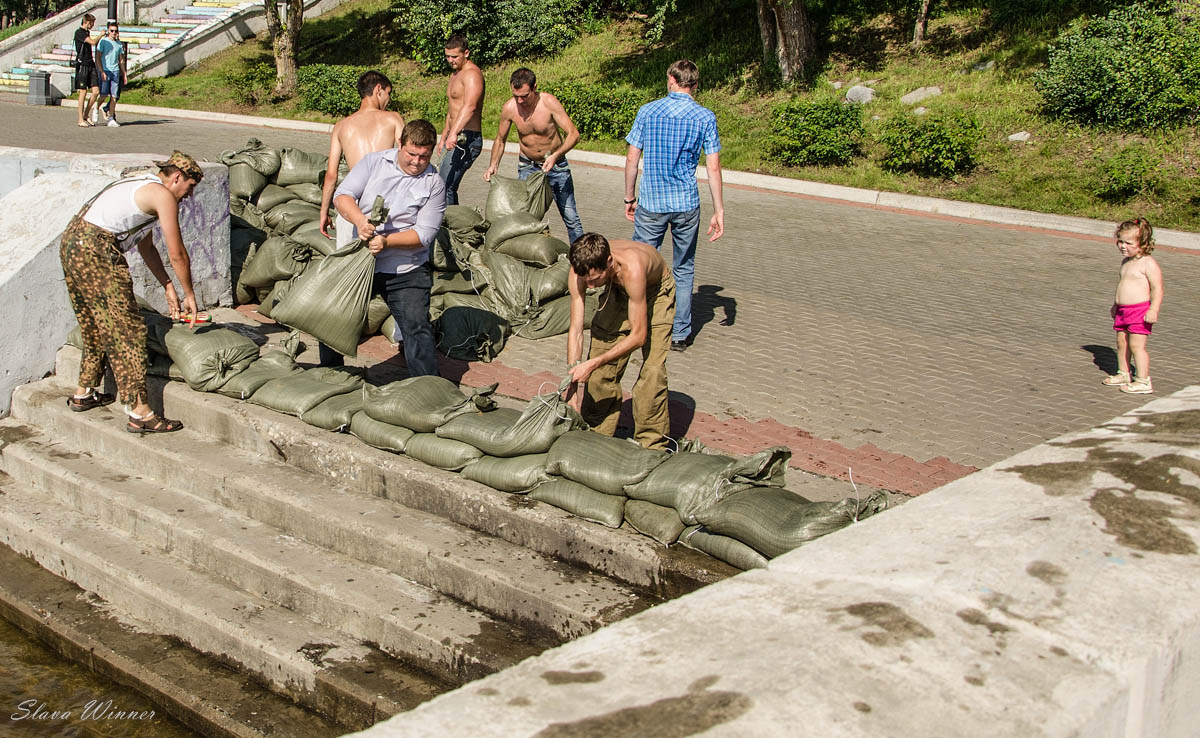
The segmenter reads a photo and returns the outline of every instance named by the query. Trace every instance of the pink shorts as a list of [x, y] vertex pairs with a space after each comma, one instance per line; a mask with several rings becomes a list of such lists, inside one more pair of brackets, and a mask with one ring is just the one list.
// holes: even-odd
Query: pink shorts
[[1144, 318], [1151, 304], [1148, 300], [1142, 303], [1127, 305], [1117, 305], [1116, 314], [1114, 320], [1113, 329], [1118, 332], [1125, 331], [1135, 334], [1150, 335], [1152, 331], [1152, 324], [1144, 322]]

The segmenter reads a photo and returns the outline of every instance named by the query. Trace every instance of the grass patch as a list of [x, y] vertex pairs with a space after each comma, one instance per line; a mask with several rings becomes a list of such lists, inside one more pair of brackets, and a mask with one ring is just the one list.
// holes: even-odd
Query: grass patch
[[32, 19], [9, 27], [0, 31], [0, 42], [22, 31], [35, 25], [40, 22], [40, 19]]
[[[689, 57], [700, 66], [702, 78], [697, 100], [717, 113], [723, 146], [721, 157], [724, 167], [837, 184], [1119, 221], [1138, 213], [1162, 227], [1200, 230], [1200, 201], [1197, 196], [1200, 137], [1195, 126], [1145, 133], [1102, 131], [1043, 117], [1032, 77], [1046, 59], [1046, 48], [1073, 17], [1097, 3], [1067, 2], [1063, 11], [999, 25], [990, 12], [965, 1], [944, 3], [948, 9], [930, 21], [926, 43], [918, 52], [907, 48], [912, 24], [889, 13], [869, 12], [884, 3], [810, 0], [810, 9], [823, 42], [812, 77], [804, 84], [785, 89], [761, 66], [754, 0], [719, 3], [679, 0], [680, 12], [669, 20], [661, 43], [646, 42], [644, 20], [636, 16], [606, 24], [590, 24], [583, 36], [567, 50], [549, 57], [522, 59], [484, 69], [487, 90], [483, 113], [484, 136], [493, 136], [511, 69], [523, 64], [535, 69], [544, 88], [566, 80], [613, 87], [626, 86], [640, 103], [665, 94], [665, 69], [675, 59]], [[355, 0], [321, 17], [306, 20], [301, 43], [301, 63], [368, 65], [385, 71], [395, 84], [394, 98], [405, 117], [427, 117], [440, 129], [445, 113], [445, 75], [427, 76], [407, 57], [390, 28], [390, 4], [384, 0]], [[863, 109], [866, 132], [860, 156], [843, 166], [786, 167], [767, 159], [773, 109], [788, 99], [821, 99], [843, 94], [851, 84], [870, 82], [878, 97]], [[983, 127], [976, 168], [951, 180], [883, 171], [879, 133], [891, 118], [913, 114], [898, 98], [920, 86], [939, 86], [943, 94], [919, 102], [931, 115], [960, 111], [973, 115]], [[254, 105], [237, 100], [226, 80], [260, 63], [273, 63], [266, 34], [216, 54], [172, 78], [132, 82], [122, 102], [331, 122], [336, 119], [301, 108], [296, 101], [259, 100]], [[1157, 185], [1122, 202], [1096, 194], [1103, 190], [1101, 163], [1135, 143], [1161, 159]], [[581, 141], [580, 149], [623, 154], [623, 141]], [[1007, 136], [1020, 130], [1031, 133], [1029, 142], [1011, 142]]]

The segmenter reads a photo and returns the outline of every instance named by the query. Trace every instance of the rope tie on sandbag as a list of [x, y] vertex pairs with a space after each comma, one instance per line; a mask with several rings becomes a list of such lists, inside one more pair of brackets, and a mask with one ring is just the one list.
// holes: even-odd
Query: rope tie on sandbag
[[569, 377], [560, 382], [557, 392], [553, 394], [554, 397], [560, 401], [552, 405], [546, 398], [552, 395], [548, 393], [542, 394], [542, 388], [551, 382], [543, 382], [539, 385], [538, 394], [534, 399], [548, 408], [557, 419], [562, 420], [569, 420], [570, 416], [565, 409], [565, 404], [561, 400], [561, 394], [570, 386]]

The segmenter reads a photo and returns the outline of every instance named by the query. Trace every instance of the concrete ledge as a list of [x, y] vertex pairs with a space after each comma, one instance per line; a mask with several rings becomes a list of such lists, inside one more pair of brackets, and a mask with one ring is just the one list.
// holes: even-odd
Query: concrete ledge
[[745, 573], [645, 612], [444, 696], [360, 734], [372, 738], [407, 736], [543, 736], [641, 734], [776, 736], [802, 725], [804, 734], [827, 736], [961, 735], [1184, 738], [1195, 734], [1200, 688], [1200, 387], [1191, 387], [1090, 431], [1062, 437], [778, 558], [765, 570]]

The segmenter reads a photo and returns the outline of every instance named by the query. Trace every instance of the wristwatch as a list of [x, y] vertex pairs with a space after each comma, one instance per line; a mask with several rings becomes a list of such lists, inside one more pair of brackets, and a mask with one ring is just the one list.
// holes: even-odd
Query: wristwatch
[[637, 202], [638, 198], [634, 197], [636, 198], [631, 199], [627, 199], [623, 200], [624, 204], [628, 205]]

